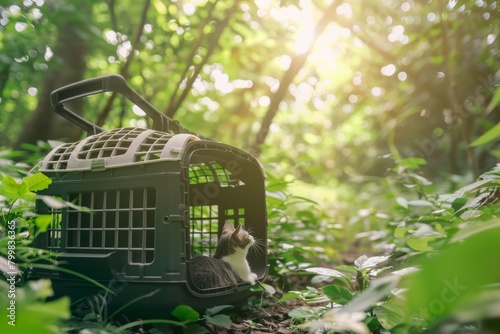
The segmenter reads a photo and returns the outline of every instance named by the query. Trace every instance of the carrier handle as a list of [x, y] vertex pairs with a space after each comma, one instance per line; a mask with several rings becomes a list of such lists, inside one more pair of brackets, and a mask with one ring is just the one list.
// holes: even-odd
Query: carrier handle
[[52, 92], [50, 96], [51, 104], [55, 112], [64, 117], [84, 130], [89, 134], [96, 134], [105, 131], [103, 128], [85, 119], [67, 108], [64, 104], [69, 101], [109, 91], [119, 93], [127, 98], [145, 112], [147, 116], [153, 120], [153, 129], [155, 130], [178, 133], [192, 133], [181, 126], [175, 121], [163, 114], [143, 98], [129, 86], [123, 77], [119, 75], [113, 74], [84, 80], [64, 86]]

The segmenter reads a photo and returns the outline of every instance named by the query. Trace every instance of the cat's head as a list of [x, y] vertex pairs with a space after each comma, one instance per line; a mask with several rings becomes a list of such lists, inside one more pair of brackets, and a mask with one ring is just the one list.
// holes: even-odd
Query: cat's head
[[255, 240], [240, 224], [235, 228], [233, 224], [229, 221], [226, 221], [223, 228], [219, 242], [217, 251], [219, 255], [223, 256], [235, 253], [239, 249], [246, 251], [255, 244]]

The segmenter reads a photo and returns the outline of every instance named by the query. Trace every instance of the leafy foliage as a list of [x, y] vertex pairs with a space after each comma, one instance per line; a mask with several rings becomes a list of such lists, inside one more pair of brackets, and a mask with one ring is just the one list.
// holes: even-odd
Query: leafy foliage
[[2, 211], [0, 222], [0, 269], [6, 280], [0, 280], [0, 300], [2, 321], [0, 325], [1, 332], [10, 332], [14, 329], [18, 332], [36, 332], [45, 333], [56, 332], [61, 321], [70, 317], [69, 307], [70, 301], [67, 296], [56, 300], [46, 301], [53, 294], [50, 280], [31, 281], [22, 286], [23, 279], [26, 279], [26, 272], [22, 272], [19, 268], [30, 269], [27, 265], [41, 259], [51, 260], [50, 254], [30, 248], [31, 236], [35, 225], [39, 223], [33, 212], [36, 191], [44, 189], [50, 184], [51, 180], [41, 173], [28, 174], [20, 180], [6, 174], [0, 174], [0, 196]]
[[[48, 297], [52, 296], [52, 291], [51, 284], [49, 280], [30, 281], [26, 286], [15, 288], [15, 310], [13, 318], [9, 318], [10, 312], [7, 308], [11, 306], [9, 298], [8, 300], [9, 293], [12, 289], [8, 283], [4, 281], [0, 281], [0, 306], [2, 304], [0, 328], [3, 333], [26, 333], [30, 332], [43, 333], [52, 333], [59, 332], [58, 327], [61, 321], [70, 317], [69, 307], [70, 303], [69, 297], [63, 297], [59, 299], [51, 301], [45, 301]], [[8, 323], [13, 320], [12, 324]]]
[[[497, 319], [499, 315], [495, 313], [496, 305], [489, 293], [496, 295], [498, 276], [496, 272], [488, 270], [499, 250], [496, 241], [499, 229], [498, 186], [500, 182], [500, 165], [481, 175], [478, 180], [462, 187], [450, 194], [438, 194], [430, 191], [431, 183], [415, 173], [421, 163], [416, 164], [406, 160], [395, 168], [396, 173], [387, 176], [397, 194], [389, 199], [395, 204], [388, 207], [381, 216], [387, 222], [385, 238], [379, 246], [390, 254], [370, 257], [364, 255], [356, 259], [352, 265], [337, 265], [332, 268], [309, 266], [304, 272], [316, 274], [309, 283], [317, 287], [309, 286], [303, 290], [292, 290], [282, 296], [279, 302], [285, 302], [295, 299], [301, 300], [305, 305], [288, 313], [301, 328], [314, 332], [334, 332], [376, 333], [384, 330], [393, 333], [403, 333], [431, 328], [440, 334], [444, 329], [443, 325], [452, 323], [455, 329], [475, 321], [480, 321], [476, 328], [494, 328], [498, 322], [490, 322], [490, 318]], [[406, 189], [405, 196], [401, 194], [400, 189]], [[361, 237], [374, 235], [361, 233]], [[418, 199], [411, 199], [412, 192]], [[486, 288], [488, 293], [479, 293]]]
[[[386, 169], [388, 160], [378, 158], [391, 152], [397, 161], [401, 157], [421, 157], [427, 160], [426, 172], [434, 178], [443, 169], [455, 174], [464, 174], [468, 169], [476, 177], [491, 166], [492, 157], [499, 156], [493, 139], [485, 146], [469, 145], [488, 141], [487, 129], [493, 137], [496, 128], [499, 90], [496, 86], [497, 28], [491, 24], [498, 16], [498, 6], [493, 2], [468, 0], [462, 3], [432, 1], [428, 4], [411, 1], [403, 3], [367, 1], [332, 4], [322, 1], [303, 2], [253, 1], [222, 2], [213, 0], [182, 3], [157, 0], [141, 3], [126, 1], [89, 4], [80, 0], [69, 0], [56, 4], [32, 1], [1, 7], [0, 54], [0, 102], [2, 109], [0, 128], [0, 147], [12, 147], [22, 129], [27, 127], [33, 110], [48, 97], [50, 77], [65, 78], [58, 73], [70, 73], [75, 65], [64, 57], [64, 51], [71, 47], [63, 37], [68, 33], [57, 29], [71, 21], [78, 26], [77, 34], [87, 53], [84, 77], [115, 73], [123, 74], [130, 84], [162, 112], [175, 117], [185, 126], [200, 134], [247, 149], [260, 139], [255, 137], [264, 118], [275, 105], [280, 107], [272, 118], [262, 152], [263, 159], [270, 159], [291, 169], [294, 176], [310, 182], [319, 177], [334, 187], [337, 177], [348, 178], [358, 175], [380, 175]], [[148, 121], [144, 115], [119, 108], [108, 110], [110, 98], [97, 102], [85, 102], [82, 112], [87, 119], [108, 127], [146, 125]], [[32, 132], [31, 146], [39, 140], [60, 139], [65, 128], [49, 109], [49, 105], [44, 105], [43, 126]], [[312, 34], [318, 22], [327, 22], [322, 34]], [[282, 96], [276, 96], [279, 86], [287, 88]], [[387, 137], [391, 138], [392, 146], [387, 146]]]

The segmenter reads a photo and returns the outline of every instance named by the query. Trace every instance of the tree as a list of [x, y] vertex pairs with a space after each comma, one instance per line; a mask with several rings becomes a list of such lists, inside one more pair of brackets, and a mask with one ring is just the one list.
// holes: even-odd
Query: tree
[[[67, 7], [56, 12], [52, 19], [58, 22], [57, 37], [54, 50], [56, 59], [54, 65], [47, 72], [44, 79], [40, 96], [37, 106], [26, 122], [13, 147], [20, 148], [23, 143], [35, 144], [38, 140], [63, 139], [74, 141], [81, 137], [81, 130], [74, 125], [69, 123], [63, 118], [52, 111], [50, 100], [50, 93], [60, 87], [83, 79], [86, 69], [86, 57], [88, 53], [90, 34], [88, 27], [85, 23], [86, 16], [90, 14], [89, 4], [85, 1], [76, 2], [74, 7]], [[80, 115], [82, 111], [82, 104], [77, 102], [72, 104], [72, 110]], [[77, 20], [68, 18], [68, 13], [74, 13], [74, 10], [83, 15], [76, 16]]]
[[[111, 73], [119, 73], [152, 104], [197, 133], [262, 153], [261, 159], [270, 158], [294, 169], [296, 176], [314, 181], [317, 172], [339, 177], [383, 173], [389, 162], [379, 157], [390, 153], [397, 160], [411, 155], [429, 159], [429, 169], [438, 172], [446, 168], [455, 174], [469, 170], [475, 174], [491, 165], [491, 148], [467, 148], [469, 143], [498, 122], [498, 113], [485, 109], [493, 95], [499, 42], [497, 25], [492, 24], [499, 17], [499, 8], [485, 1], [466, 1], [462, 3], [432, 1], [425, 5], [410, 1], [402, 3], [367, 1], [326, 3], [321, 1], [295, 3], [240, 1], [230, 3], [214, 0], [197, 3], [154, 0], [139, 3], [131, 1], [96, 3], [81, 11], [82, 2], [69, 0], [56, 6], [53, 2], [14, 5], [2, 8], [4, 29], [0, 34], [5, 46], [0, 46], [1, 72], [6, 74], [0, 88], [2, 109], [2, 146], [58, 138], [75, 139], [80, 135], [67, 125], [50, 111], [47, 102], [48, 93], [61, 85], [81, 79]], [[75, 106], [89, 120], [110, 127], [143, 124], [148, 121], [142, 116], [113, 108], [115, 97], [111, 96], [101, 103]], [[54, 39], [58, 29], [66, 33]], [[28, 28], [15, 30], [21, 22]], [[25, 94], [38, 87], [38, 94]], [[63, 53], [76, 47], [82, 51]]]

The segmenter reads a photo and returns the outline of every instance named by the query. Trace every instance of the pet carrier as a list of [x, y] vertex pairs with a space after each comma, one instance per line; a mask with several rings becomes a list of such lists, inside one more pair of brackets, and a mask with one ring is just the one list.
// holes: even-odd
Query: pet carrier
[[[34, 246], [55, 252], [61, 270], [37, 270], [34, 276], [52, 279], [55, 295], [69, 295], [79, 308], [99, 306], [94, 304], [104, 303], [109, 312], [138, 299], [123, 311], [141, 317], [165, 317], [171, 309], [180, 304], [190, 305], [199, 310], [216, 305], [238, 304], [246, 300], [251, 294], [248, 283], [205, 290], [199, 289], [192, 283], [189, 272], [189, 260], [196, 255], [213, 255], [225, 220], [242, 225], [261, 243], [259, 249], [251, 249], [247, 258], [252, 270], [262, 281], [267, 272], [265, 187], [263, 166], [250, 154], [240, 149], [195, 134], [161, 113], [128, 86], [122, 76], [112, 75], [82, 81], [61, 88], [51, 93], [51, 101], [55, 111], [88, 132], [87, 138], [74, 143], [65, 143], [53, 149], [40, 164], [40, 171], [53, 179], [50, 187], [39, 194], [59, 198], [64, 205], [48, 205], [41, 195], [37, 202], [37, 214], [51, 215], [52, 220], [47, 230], [37, 236]], [[152, 119], [152, 129], [134, 127], [105, 130], [74, 113], [68, 107], [69, 101], [99, 94], [105, 97], [107, 91], [125, 97]], [[74, 271], [87, 276], [106, 286], [108, 290], [101, 289], [90, 281], [74, 275]]]

